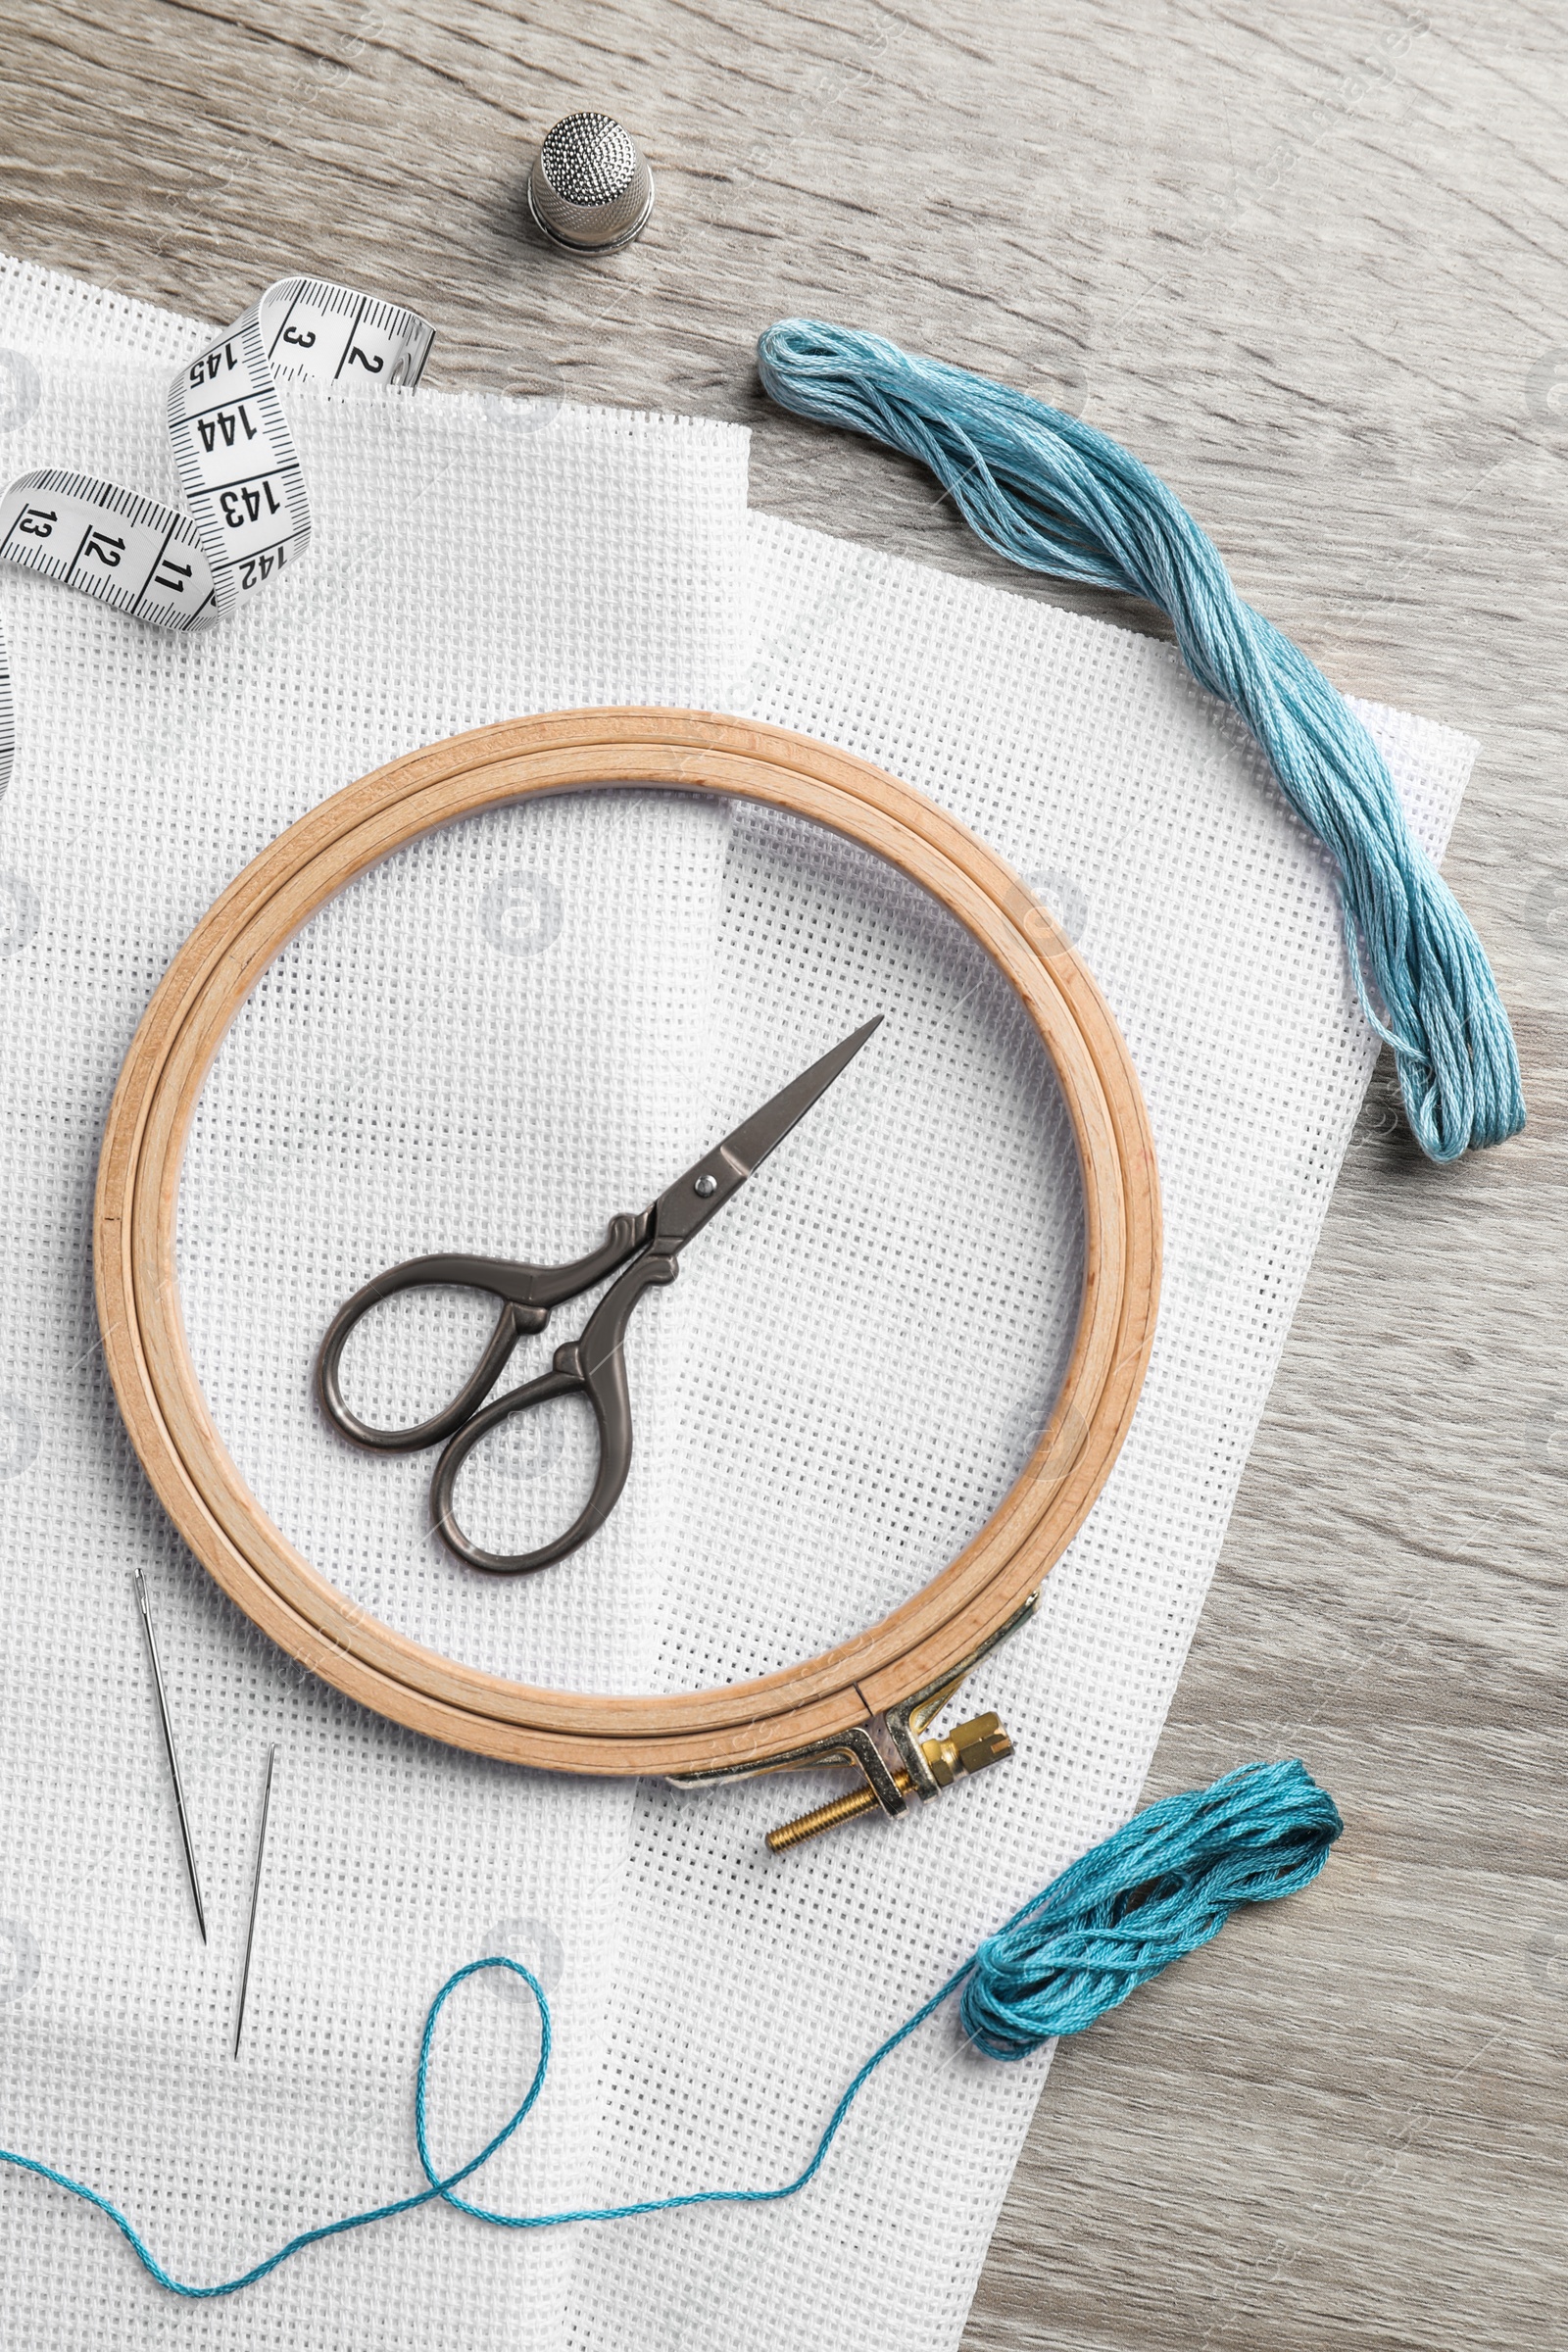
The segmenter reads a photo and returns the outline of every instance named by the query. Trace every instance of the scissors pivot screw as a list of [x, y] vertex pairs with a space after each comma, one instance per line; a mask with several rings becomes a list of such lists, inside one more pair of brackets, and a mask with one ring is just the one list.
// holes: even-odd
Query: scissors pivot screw
[[[1012, 1755], [1012, 1743], [995, 1712], [987, 1712], [957, 1726], [949, 1736], [923, 1739], [919, 1746], [937, 1787], [948, 1788], [956, 1778], [969, 1776]], [[871, 1787], [863, 1786], [766, 1834], [766, 1845], [775, 1853], [785, 1852], [808, 1839], [879, 1808], [879, 1798]], [[901, 1769], [893, 1778], [900, 1795], [907, 1795], [915, 1786], [911, 1774]]]
[[717, 1190], [717, 1178], [709, 1171], [696, 1178], [693, 1191], [702, 1199], [710, 1199]]

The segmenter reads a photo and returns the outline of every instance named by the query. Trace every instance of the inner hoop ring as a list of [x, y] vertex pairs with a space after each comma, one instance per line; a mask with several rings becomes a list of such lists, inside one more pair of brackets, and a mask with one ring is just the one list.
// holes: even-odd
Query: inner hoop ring
[[[1159, 1193], [1149, 1122], [1126, 1045], [1075, 947], [992, 850], [921, 795], [861, 759], [783, 728], [700, 711], [619, 709], [550, 713], [484, 727], [402, 758], [338, 793], [284, 831], [223, 891], [181, 947], [150, 1003], [119, 1077], [102, 1146], [94, 1216], [95, 1290], [106, 1357], [127, 1430], [149, 1479], [185, 1542], [238, 1607], [288, 1653], [342, 1692], [404, 1726], [461, 1748], [539, 1768], [602, 1775], [694, 1775], [763, 1765], [854, 1729], [937, 1682], [1004, 1626], [1060, 1557], [1103, 1486], [1129, 1426], [1152, 1344], [1160, 1269]], [[226, 1031], [266, 967], [323, 905], [368, 869], [429, 831], [479, 811], [549, 794], [614, 787], [701, 792], [764, 803], [830, 828], [896, 865], [961, 921], [1021, 998], [1054, 1065], [1075, 1137], [1084, 1193], [1086, 1280], [1068, 1370], [1040, 1445], [1012, 1490], [980, 1533], [916, 1594], [868, 1630], [808, 1661], [760, 1679], [673, 1696], [585, 1694], [524, 1686], [450, 1660], [384, 1626], [321, 1576], [269, 1519], [228, 1454], [198, 1383], [184, 1335], [174, 1259], [182, 1155], [200, 1092]]]

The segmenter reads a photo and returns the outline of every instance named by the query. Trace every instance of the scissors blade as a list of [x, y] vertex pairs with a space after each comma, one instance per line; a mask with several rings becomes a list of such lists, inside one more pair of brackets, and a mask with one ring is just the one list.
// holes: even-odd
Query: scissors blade
[[749, 1175], [761, 1163], [849, 1064], [879, 1026], [884, 1016], [879, 1013], [815, 1062], [726, 1137], [719, 1148]]
[[657, 1232], [662, 1239], [683, 1243], [699, 1231], [777, 1146], [849, 1064], [879, 1026], [884, 1016], [879, 1013], [828, 1052], [734, 1130], [661, 1196], [657, 1213]]

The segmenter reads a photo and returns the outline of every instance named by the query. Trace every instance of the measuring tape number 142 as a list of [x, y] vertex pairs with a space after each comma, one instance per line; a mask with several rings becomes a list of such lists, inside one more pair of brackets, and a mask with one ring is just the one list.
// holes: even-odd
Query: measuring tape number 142
[[[276, 384], [289, 376], [354, 390], [417, 385], [435, 336], [428, 323], [409, 310], [325, 281], [294, 276], [270, 285], [233, 325], [178, 369], [168, 394], [168, 426], [184, 504], [183, 511], [64, 467], [24, 473], [0, 493], [0, 558], [169, 631], [209, 627], [305, 554], [313, 530], [308, 491]], [[0, 636], [0, 794], [9, 783], [15, 751], [15, 723], [9, 661]]]

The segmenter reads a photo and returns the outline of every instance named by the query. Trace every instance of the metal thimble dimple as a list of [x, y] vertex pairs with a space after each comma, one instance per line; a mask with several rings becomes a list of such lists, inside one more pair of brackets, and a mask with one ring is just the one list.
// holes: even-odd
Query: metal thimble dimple
[[647, 161], [622, 124], [600, 112], [580, 112], [560, 119], [548, 132], [531, 169], [527, 184], [527, 206], [535, 224], [553, 244], [579, 255], [612, 253], [635, 240], [647, 223], [654, 202], [653, 180]]

